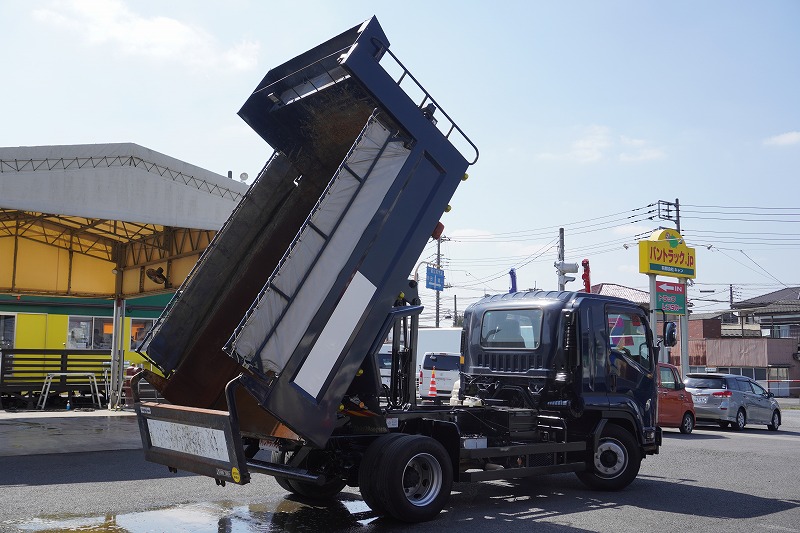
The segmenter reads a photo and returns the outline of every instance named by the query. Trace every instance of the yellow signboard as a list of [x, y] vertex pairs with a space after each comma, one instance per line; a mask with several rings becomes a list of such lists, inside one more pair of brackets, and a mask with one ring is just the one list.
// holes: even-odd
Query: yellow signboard
[[679, 233], [673, 230], [665, 229], [655, 230], [649, 238], [639, 241], [639, 272], [646, 274], [654, 274], [679, 278], [696, 278], [696, 266], [695, 249], [687, 246]]

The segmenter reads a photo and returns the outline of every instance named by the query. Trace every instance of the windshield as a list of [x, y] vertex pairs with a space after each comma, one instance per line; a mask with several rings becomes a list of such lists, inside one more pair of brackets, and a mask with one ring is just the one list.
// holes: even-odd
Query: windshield
[[424, 361], [423, 368], [427, 370], [434, 369], [444, 371], [456, 371], [460, 370], [460, 355], [449, 354], [444, 354], [426, 353]]
[[727, 388], [723, 379], [719, 377], [703, 377], [687, 376], [684, 382], [687, 387], [701, 389], [723, 389]]
[[481, 346], [491, 348], [506, 348], [537, 349], [540, 344], [543, 313], [541, 309], [515, 309], [511, 310], [504, 310], [488, 311], [484, 314], [481, 331]]

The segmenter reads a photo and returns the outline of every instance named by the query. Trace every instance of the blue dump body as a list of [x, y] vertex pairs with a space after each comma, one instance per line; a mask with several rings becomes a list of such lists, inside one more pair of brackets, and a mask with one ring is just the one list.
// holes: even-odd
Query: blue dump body
[[[243, 383], [251, 399], [237, 399], [243, 433], [263, 434], [272, 416], [311, 443], [323, 447], [333, 431], [339, 402], [366, 358], [381, 343], [391, 308], [469, 165], [477, 159], [478, 151], [390, 51], [389, 42], [374, 18], [269, 71], [238, 113], [276, 151], [143, 343], [142, 350], [164, 373], [167, 379], [153, 383], [170, 402], [185, 406], [221, 409], [225, 407], [224, 384], [242, 372], [248, 377]], [[411, 99], [405, 88], [423, 95], [421, 102]]]

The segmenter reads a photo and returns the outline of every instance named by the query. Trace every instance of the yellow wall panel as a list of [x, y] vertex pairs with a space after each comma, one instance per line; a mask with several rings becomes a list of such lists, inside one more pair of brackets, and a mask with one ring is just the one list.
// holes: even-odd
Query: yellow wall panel
[[137, 294], [139, 293], [140, 269], [136, 268], [123, 270], [123, 274], [122, 293], [126, 295]]
[[114, 263], [96, 258], [87, 256], [80, 254], [73, 254], [72, 277], [71, 292], [76, 293], [105, 294], [113, 295], [115, 286], [115, 275], [111, 272], [115, 267]]
[[19, 239], [18, 244], [16, 278], [15, 288], [22, 291], [26, 290], [33, 291], [53, 292], [58, 290], [59, 271], [62, 267], [62, 263], [59, 259], [59, 249], [45, 244], [24, 239]]
[[199, 258], [199, 254], [173, 260], [171, 263], [170, 280], [172, 286], [176, 288], [180, 286], [191, 271]]
[[46, 314], [19, 313], [17, 316], [15, 348], [24, 349], [33, 349], [45, 347], [47, 330], [48, 318]]
[[0, 288], [10, 288], [12, 283], [14, 252], [14, 237], [4, 237], [0, 239]]
[[68, 329], [68, 315], [49, 314], [48, 316], [46, 342], [45, 347], [49, 349], [64, 349], [66, 346], [66, 341]]

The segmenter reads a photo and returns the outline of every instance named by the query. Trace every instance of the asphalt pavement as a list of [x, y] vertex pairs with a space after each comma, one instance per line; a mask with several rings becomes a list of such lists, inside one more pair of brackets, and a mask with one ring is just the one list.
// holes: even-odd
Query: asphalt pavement
[[[11, 456], [133, 449], [141, 449], [142, 445], [135, 414], [132, 409], [113, 411], [102, 409], [77, 409], [68, 411], [64, 410], [34, 411], [0, 411], [0, 456]], [[778, 398], [782, 409], [800, 409], [800, 398]]]
[[110, 411], [105, 409], [77, 409], [68, 411], [64, 410], [38, 411], [0, 411], [0, 456], [11, 456], [133, 449], [140, 449], [142, 445], [135, 414], [132, 410]]

